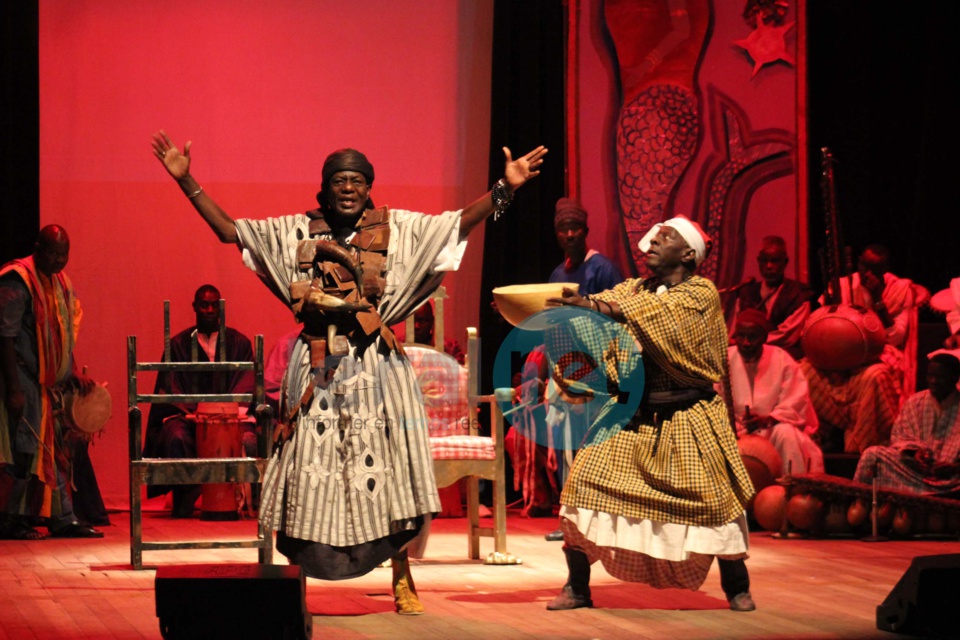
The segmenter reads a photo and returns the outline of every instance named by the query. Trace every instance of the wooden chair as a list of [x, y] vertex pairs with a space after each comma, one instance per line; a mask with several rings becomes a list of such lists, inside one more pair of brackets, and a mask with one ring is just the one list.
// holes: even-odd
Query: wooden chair
[[[258, 521], [256, 538], [244, 540], [150, 542], [143, 541], [141, 486], [154, 484], [261, 483], [266, 465], [272, 410], [264, 402], [263, 359], [263, 336], [257, 335], [254, 342], [254, 360], [250, 362], [230, 362], [225, 360], [225, 341], [221, 341], [220, 351], [216, 362], [170, 362], [169, 301], [164, 302], [164, 356], [162, 362], [138, 362], [136, 336], [127, 337], [129, 454], [130, 458], [130, 509], [131, 565], [138, 570], [143, 569], [142, 554], [145, 550], [213, 549], [222, 548], [257, 548], [260, 564], [272, 564], [273, 544], [272, 532]], [[255, 402], [258, 431], [258, 457], [166, 459], [142, 458], [142, 414], [138, 404], [184, 403], [185, 402]], [[254, 371], [255, 387], [253, 393], [237, 394], [143, 394], [138, 391], [138, 373], [144, 371], [210, 373], [220, 371]], [[225, 337], [224, 305], [221, 299], [220, 316], [220, 335]]]
[[[432, 425], [430, 441], [437, 487], [444, 488], [466, 478], [468, 533], [468, 558], [480, 559], [480, 538], [485, 536], [494, 538], [494, 550], [485, 557], [484, 564], [521, 564], [522, 560], [508, 552], [506, 538], [506, 499], [504, 443], [504, 419], [495, 395], [479, 395], [480, 372], [479, 341], [476, 328], [469, 327], [465, 365], [461, 365], [443, 350], [443, 299], [447, 296], [442, 286], [432, 296], [435, 303], [435, 342], [439, 347], [414, 343], [412, 315], [407, 321], [404, 348], [417, 373], [426, 400], [428, 417]], [[481, 527], [479, 513], [479, 482], [481, 478], [493, 483], [493, 527]], [[488, 403], [491, 422], [490, 436], [480, 436], [478, 412], [481, 403]], [[459, 410], [449, 411], [449, 406], [460, 406]]]

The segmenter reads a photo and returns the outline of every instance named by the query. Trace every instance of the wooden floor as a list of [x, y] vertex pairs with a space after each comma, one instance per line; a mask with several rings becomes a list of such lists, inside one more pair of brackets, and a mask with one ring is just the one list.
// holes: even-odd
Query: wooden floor
[[[393, 613], [389, 569], [379, 568], [362, 578], [341, 582], [307, 581], [307, 606], [314, 619], [314, 638], [354, 640], [364, 638], [470, 639], [717, 638], [899, 638], [876, 629], [875, 607], [885, 599], [915, 556], [960, 552], [956, 541], [908, 541], [869, 543], [856, 540], [774, 540], [765, 532], [752, 533], [749, 566], [757, 612], [735, 613], [727, 610], [715, 564], [701, 592], [657, 591], [644, 586], [617, 582], [595, 564], [592, 581], [595, 609], [548, 613], [544, 607], [567, 577], [560, 542], [546, 542], [542, 535], [555, 527], [555, 519], [525, 519], [511, 512], [508, 525], [509, 550], [523, 559], [521, 566], [488, 566], [466, 559], [465, 520], [453, 519], [435, 520], [425, 558], [414, 565], [413, 572], [427, 615], [404, 618]], [[153, 587], [156, 566], [168, 564], [255, 562], [255, 550], [150, 551], [143, 558], [149, 569], [134, 572], [129, 565], [129, 514], [117, 513], [103, 540], [0, 541], [0, 638], [159, 638]], [[170, 519], [164, 511], [144, 514], [145, 540], [169, 539], [175, 533], [187, 539], [203, 539], [211, 534], [249, 537], [253, 522], [216, 523]], [[483, 554], [490, 550], [491, 540], [483, 540]]]

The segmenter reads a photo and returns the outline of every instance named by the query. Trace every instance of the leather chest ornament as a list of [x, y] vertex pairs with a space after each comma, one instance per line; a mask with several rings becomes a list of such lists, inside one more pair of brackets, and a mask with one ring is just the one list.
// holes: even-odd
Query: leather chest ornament
[[[386, 257], [390, 233], [388, 208], [366, 210], [355, 227], [356, 231], [346, 247], [331, 240], [320, 239], [314, 236], [331, 234], [331, 229], [318, 211], [308, 212], [310, 237], [297, 243], [298, 268], [311, 278], [290, 284], [292, 308], [298, 321], [304, 322], [304, 333], [317, 338], [311, 339], [312, 366], [317, 366], [326, 355], [345, 355], [349, 349], [347, 337], [355, 337], [358, 331], [367, 337], [379, 331], [391, 349], [399, 347], [392, 333], [383, 325], [376, 308], [385, 286]], [[313, 344], [314, 340], [320, 340], [325, 337], [323, 346]]]

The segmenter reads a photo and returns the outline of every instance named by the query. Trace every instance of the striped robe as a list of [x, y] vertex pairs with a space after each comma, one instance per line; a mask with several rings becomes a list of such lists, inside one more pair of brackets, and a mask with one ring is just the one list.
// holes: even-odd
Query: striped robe
[[[601, 438], [593, 438], [579, 452], [561, 498], [561, 524], [567, 544], [583, 550], [592, 561], [600, 560], [610, 574], [623, 580], [645, 582], [656, 587], [698, 588], [706, 577], [714, 555], [731, 558], [744, 556], [748, 545], [744, 509], [754, 491], [741, 459], [722, 397], [715, 395], [652, 425], [637, 412], [627, 424]], [[695, 275], [663, 293], [652, 292], [643, 280], [630, 280], [590, 298], [618, 303], [626, 319], [626, 329], [642, 348], [646, 392], [688, 388], [710, 389], [725, 373], [727, 336], [717, 292], [711, 281]], [[607, 366], [608, 375], [617, 386], [615, 367]]]
[[73, 363], [72, 355], [83, 313], [69, 278], [62, 271], [46, 279], [41, 276], [32, 256], [7, 263], [0, 268], [0, 308], [24, 305], [17, 319], [8, 317], [0, 333], [15, 340], [17, 371], [26, 401], [20, 424], [12, 429], [8, 426], [4, 395], [0, 392], [0, 466], [18, 467], [17, 457], [22, 456], [28, 466], [12, 474], [12, 485], [4, 488], [0, 503], [6, 502], [6, 513], [59, 518], [73, 509], [70, 492], [64, 490], [58, 477], [57, 460], [65, 463], [63, 433], [52, 391], [67, 382], [72, 375]]
[[[303, 566], [307, 575], [330, 579], [348, 578], [365, 573], [393, 554], [417, 533], [425, 515], [440, 512], [422, 396], [411, 365], [403, 355], [389, 349], [378, 334], [362, 342], [351, 339], [350, 352], [337, 363], [333, 379], [316, 387], [307, 411], [302, 410], [293, 437], [274, 450], [265, 475], [260, 518], [269, 527], [279, 532], [277, 549]], [[434, 269], [440, 255], [454, 246], [461, 254], [465, 243], [456, 244], [459, 222], [459, 211], [433, 216], [399, 210], [391, 210], [385, 289], [377, 308], [385, 326], [404, 320], [440, 283], [443, 273]], [[296, 252], [298, 240], [308, 237], [309, 217], [301, 214], [263, 220], [238, 220], [236, 224], [244, 261], [286, 305], [290, 306], [289, 283], [310, 278], [311, 273], [298, 270]], [[297, 406], [308, 384], [314, 384], [316, 371], [310, 368], [310, 346], [302, 337], [294, 344], [282, 392], [288, 406]]]

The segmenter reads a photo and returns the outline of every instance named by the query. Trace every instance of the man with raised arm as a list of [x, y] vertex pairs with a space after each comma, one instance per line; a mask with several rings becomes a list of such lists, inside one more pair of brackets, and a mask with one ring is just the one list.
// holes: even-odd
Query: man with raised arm
[[364, 154], [351, 148], [334, 151], [324, 161], [317, 208], [303, 213], [265, 219], [232, 220], [190, 174], [190, 141], [181, 152], [162, 130], [153, 135], [153, 152], [222, 243], [236, 243], [246, 263], [305, 326], [292, 351], [281, 393], [280, 422], [264, 482], [260, 519], [277, 532], [277, 549], [311, 577], [340, 580], [364, 574], [391, 557], [396, 611], [411, 616], [424, 612], [411, 578], [406, 548], [440, 506], [433, 471], [425, 413], [414, 372], [389, 328], [410, 314], [440, 283], [445, 272], [457, 269], [470, 231], [494, 212], [505, 212], [516, 189], [538, 174], [547, 150], [541, 146], [515, 160], [507, 147], [504, 177], [487, 193], [461, 210], [432, 215], [372, 206], [371, 193], [376, 173]]

